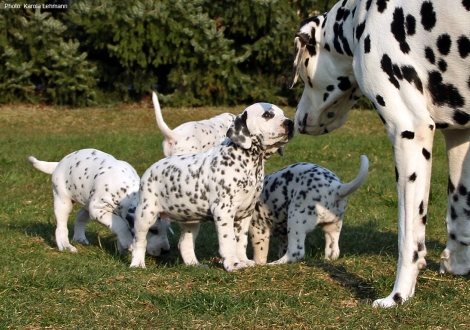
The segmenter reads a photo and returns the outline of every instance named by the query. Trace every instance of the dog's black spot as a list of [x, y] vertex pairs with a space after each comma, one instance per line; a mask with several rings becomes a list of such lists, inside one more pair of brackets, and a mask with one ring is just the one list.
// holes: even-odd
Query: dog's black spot
[[428, 1], [424, 1], [422, 4], [420, 12], [421, 18], [421, 23], [426, 31], [431, 31], [434, 27], [436, 23], [436, 14], [434, 10], [432, 2]]
[[425, 148], [422, 149], [422, 153], [427, 161], [428, 160], [431, 158], [431, 155], [429, 151]]
[[411, 139], [409, 140], [414, 139], [415, 135], [415, 133], [410, 131], [403, 131], [401, 134], [401, 136], [402, 138]]
[[385, 102], [382, 96], [381, 95], [377, 95], [376, 98], [378, 104], [384, 107], [386, 106]]
[[443, 34], [438, 37], [436, 44], [439, 51], [442, 55], [447, 55], [449, 54], [452, 42], [450, 36], [447, 34]]
[[403, 299], [400, 293], [396, 293], [393, 297], [394, 302], [398, 304], [402, 303]]
[[470, 41], [468, 37], [461, 35], [457, 41], [459, 53], [461, 57], [462, 58], [466, 58], [470, 53]]

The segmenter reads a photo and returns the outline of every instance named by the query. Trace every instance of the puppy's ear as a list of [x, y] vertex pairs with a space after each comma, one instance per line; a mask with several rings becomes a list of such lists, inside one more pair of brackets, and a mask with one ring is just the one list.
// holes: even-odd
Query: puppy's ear
[[244, 149], [248, 149], [251, 147], [252, 141], [250, 137], [250, 133], [247, 127], [246, 121], [247, 119], [247, 112], [245, 111], [240, 115], [235, 118], [234, 122], [227, 132], [226, 136], [232, 140], [237, 145]]

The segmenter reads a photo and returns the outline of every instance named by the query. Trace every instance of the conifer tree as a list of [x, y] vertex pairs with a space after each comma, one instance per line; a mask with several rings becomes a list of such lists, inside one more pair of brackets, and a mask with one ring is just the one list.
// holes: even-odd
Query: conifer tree
[[[43, 12], [39, 9], [21, 9], [2, 10], [0, 21], [2, 33], [0, 40], [0, 102], [4, 103], [9, 102], [28, 101], [33, 103], [42, 102], [53, 104], [68, 104], [74, 106], [91, 104], [93, 98], [96, 81], [93, 66], [86, 59], [86, 53], [79, 54], [74, 42], [66, 44], [62, 37], [67, 28], [65, 24], [59, 20], [52, 17], [50, 13]], [[80, 82], [78, 86], [73, 81]]]

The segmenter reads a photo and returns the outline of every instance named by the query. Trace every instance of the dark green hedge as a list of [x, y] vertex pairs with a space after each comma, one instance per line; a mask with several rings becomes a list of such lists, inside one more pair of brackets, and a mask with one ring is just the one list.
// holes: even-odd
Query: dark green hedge
[[118, 102], [137, 102], [154, 90], [158, 91], [163, 103], [173, 106], [230, 105], [264, 101], [280, 104], [295, 103], [300, 89], [287, 90], [292, 64], [293, 38], [300, 21], [313, 13], [326, 11], [336, 1], [292, 0], [140, 0], [136, 1], [77, 0], [66, 2], [67, 10], [25, 9], [1, 9], [0, 14], [0, 103], [22, 102], [77, 106]]

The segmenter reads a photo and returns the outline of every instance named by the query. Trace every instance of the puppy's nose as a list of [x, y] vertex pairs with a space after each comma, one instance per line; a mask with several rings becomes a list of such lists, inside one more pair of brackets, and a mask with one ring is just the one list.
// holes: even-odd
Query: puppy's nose
[[170, 251], [170, 249], [161, 249], [161, 255], [168, 254]]
[[290, 140], [293, 136], [294, 134], [294, 122], [292, 120], [288, 119], [285, 119], [283, 123], [283, 127], [285, 127], [287, 132]]

